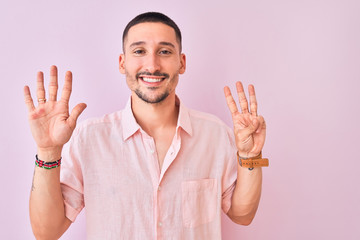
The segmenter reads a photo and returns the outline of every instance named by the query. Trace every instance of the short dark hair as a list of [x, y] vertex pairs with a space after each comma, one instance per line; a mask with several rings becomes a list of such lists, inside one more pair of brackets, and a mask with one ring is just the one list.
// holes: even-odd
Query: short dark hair
[[170, 18], [164, 14], [157, 12], [147, 12], [141, 14], [137, 16], [128, 23], [123, 32], [122, 40], [123, 42], [123, 49], [124, 51], [124, 46], [125, 38], [127, 37], [129, 29], [135, 25], [140, 24], [138, 23], [153, 22], [159, 22], [167, 25], [174, 29], [176, 36], [176, 38], [179, 44], [180, 48], [180, 52], [181, 52], [182, 46], [182, 41], [181, 32], [179, 28], [175, 22]]

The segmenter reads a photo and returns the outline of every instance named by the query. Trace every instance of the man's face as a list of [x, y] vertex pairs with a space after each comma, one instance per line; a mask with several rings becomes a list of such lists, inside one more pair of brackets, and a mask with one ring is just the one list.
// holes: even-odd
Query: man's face
[[180, 53], [180, 47], [176, 37], [174, 29], [162, 23], [157, 23], [148, 22], [135, 25], [130, 28], [124, 43], [124, 54], [121, 54], [119, 60], [119, 68], [121, 73], [126, 74], [126, 81], [131, 91], [139, 98], [148, 103], [158, 103], [164, 100], [168, 95], [175, 95], [175, 89], [179, 78], [179, 74], [185, 73], [185, 55]]

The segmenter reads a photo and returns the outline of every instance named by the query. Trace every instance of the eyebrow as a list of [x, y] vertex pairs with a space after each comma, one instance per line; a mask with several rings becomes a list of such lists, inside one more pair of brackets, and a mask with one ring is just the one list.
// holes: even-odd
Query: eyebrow
[[[131, 43], [129, 47], [131, 48], [132, 47], [143, 45], [145, 44], [145, 41], [140, 41], [136, 42], [133, 42], [132, 45]], [[169, 42], [161, 41], [163, 42], [159, 42], [159, 45], [169, 46], [175, 49], [175, 45]]]
[[169, 42], [161, 42], [158, 44], [162, 45], [169, 46], [173, 48], [175, 48], [175, 45]]

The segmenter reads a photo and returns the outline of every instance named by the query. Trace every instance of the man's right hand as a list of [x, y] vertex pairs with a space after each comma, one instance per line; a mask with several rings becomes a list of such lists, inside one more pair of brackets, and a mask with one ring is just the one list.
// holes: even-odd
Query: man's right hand
[[37, 77], [37, 89], [36, 93], [38, 104], [37, 108], [35, 106], [28, 86], [24, 86], [24, 95], [29, 114], [29, 122], [32, 134], [38, 147], [38, 154], [43, 155], [44, 161], [51, 161], [58, 160], [52, 158], [58, 158], [61, 153], [62, 148], [65, 143], [68, 142], [76, 125], [77, 119], [86, 107], [86, 103], [81, 103], [75, 106], [69, 115], [69, 100], [72, 89], [72, 74], [70, 71], [66, 72], [65, 81], [60, 100], [57, 100], [58, 84], [58, 75], [56, 66], [51, 66], [50, 71], [50, 80], [48, 92], [48, 100], [45, 98], [44, 77], [42, 72], [38, 72]]

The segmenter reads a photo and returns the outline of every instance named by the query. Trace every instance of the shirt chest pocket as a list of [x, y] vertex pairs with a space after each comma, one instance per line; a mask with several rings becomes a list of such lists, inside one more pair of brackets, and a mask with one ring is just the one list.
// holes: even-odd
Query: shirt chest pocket
[[184, 227], [190, 228], [198, 226], [212, 221], [216, 215], [217, 207], [217, 179], [203, 179], [199, 180], [189, 181], [182, 182], [182, 205], [183, 221]]

